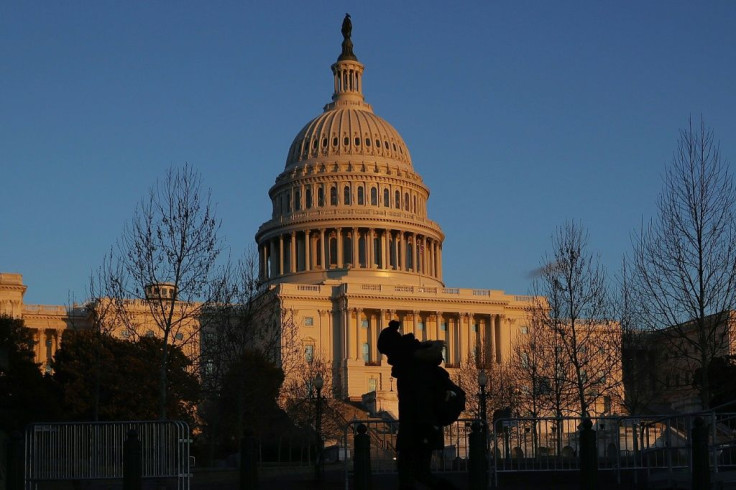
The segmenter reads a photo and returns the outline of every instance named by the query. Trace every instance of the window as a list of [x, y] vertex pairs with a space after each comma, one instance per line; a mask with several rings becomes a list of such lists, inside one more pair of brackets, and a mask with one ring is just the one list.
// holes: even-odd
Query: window
[[357, 136], [354, 141], [355, 145], [356, 146], [360, 146], [360, 140]]
[[183, 334], [181, 333], [176, 333], [175, 337], [175, 340], [179, 340], [179, 341], [183, 340]]
[[333, 137], [332, 144], [333, 146], [337, 146], [338, 144], [338, 139], [337, 137]]
[[440, 326], [440, 330], [442, 331], [446, 331], [447, 329], [447, 323], [445, 322], [441, 322]]
[[357, 196], [358, 201], [357, 205], [364, 205], [364, 188], [361, 186], [359, 186], [357, 190], [358, 198]]
[[526, 326], [521, 326], [520, 329], [520, 333], [524, 335], [527, 335], [528, 333], [528, 327]]
[[304, 325], [307, 326], [312, 326], [314, 325], [314, 321], [313, 317], [305, 317], [304, 320]]
[[130, 337], [130, 332], [126, 329], [120, 333], [120, 337], [124, 339], [126, 339]]
[[305, 360], [310, 363], [313, 361], [314, 355], [314, 346], [311, 344], [307, 344], [305, 347]]
[[150, 337], [148, 338], [154, 337], [154, 332], [152, 330], [148, 330], [145, 335], [145, 337]]
[[312, 207], [312, 192], [311, 187], [307, 187], [305, 193], [305, 201], [306, 199], [305, 205], [308, 210]]
[[366, 146], [369, 147], [371, 146], [371, 142], [370, 138], [366, 138], [365, 141]]
[[406, 193], [404, 195], [404, 209], [407, 211], [409, 211], [409, 207], [410, 203], [409, 195], [410, 194]]
[[372, 187], [371, 190], [371, 205], [376, 206], [378, 205], [377, 189], [376, 187]]
[[478, 326], [479, 325], [475, 323], [473, 324], [472, 325], [472, 332], [477, 333], [479, 329]]
[[295, 201], [294, 203], [295, 211], [300, 211], [301, 209], [301, 191], [297, 189], [296, 191], [295, 189]]
[[417, 330], [421, 331], [424, 330], [424, 323], [420, 321], [420, 322], [417, 323]]
[[375, 378], [369, 378], [368, 383], [368, 392], [375, 392], [377, 388], [377, 379]]
[[370, 347], [368, 343], [363, 343], [362, 346], [362, 355], [363, 361], [368, 362], [370, 361]]
[[351, 205], [351, 196], [350, 187], [345, 185], [344, 190], [344, 194], [343, 203], [347, 205]]
[[349, 137], [345, 136], [347, 137], [344, 137], [344, 144], [345, 146], [349, 146], [350, 142]]
[[369, 327], [369, 323], [367, 319], [362, 319], [361, 322], [361, 327], [363, 328], [367, 328]]
[[335, 185], [330, 188], [330, 201], [331, 205], [336, 206], [338, 203], [337, 189]]
[[395, 193], [395, 200], [394, 207], [398, 209], [400, 209], [400, 202], [401, 194], [399, 190], [396, 190]]
[[388, 189], [384, 189], [383, 198], [383, 203], [384, 207], [390, 207], [390, 194]]
[[318, 189], [318, 205], [319, 207], [323, 207], [325, 203], [324, 190], [324, 189], [321, 185]]

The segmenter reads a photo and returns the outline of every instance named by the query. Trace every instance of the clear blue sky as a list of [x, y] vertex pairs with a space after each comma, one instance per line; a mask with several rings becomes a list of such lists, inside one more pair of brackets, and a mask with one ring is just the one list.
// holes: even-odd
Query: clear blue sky
[[84, 300], [90, 270], [96, 268], [147, 190], [172, 164], [194, 163], [216, 200], [227, 243], [235, 257], [253, 242], [257, 227], [271, 215], [267, 191], [282, 168], [293, 136], [330, 101], [332, 86], [330, 67], [340, 52], [340, 26], [345, 12], [352, 13], [355, 53], [366, 66], [363, 89], [368, 102], [405, 137], [416, 169], [430, 187], [429, 215], [445, 230], [444, 270], [446, 286], [499, 289], [519, 295], [529, 292], [529, 272], [538, 266], [556, 227], [568, 219], [578, 220], [589, 229], [591, 250], [612, 270], [630, 248], [630, 233], [652, 216], [663, 169], [674, 151], [678, 131], [692, 114], [713, 126], [725, 157], [736, 162], [736, 1], [589, 1], [255, 2], [31, 1], [9, 0], [0, 3], [0, 271], [22, 273], [27, 286], [26, 303], [65, 304], [69, 294]]

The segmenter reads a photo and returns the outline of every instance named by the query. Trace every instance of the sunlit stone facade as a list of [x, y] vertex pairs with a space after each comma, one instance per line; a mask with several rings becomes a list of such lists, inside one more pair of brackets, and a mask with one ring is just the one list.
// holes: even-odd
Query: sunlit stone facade
[[511, 295], [498, 290], [453, 288], [444, 286], [442, 262], [444, 233], [426, 213], [430, 191], [413, 165], [407, 145], [390, 124], [375, 114], [363, 95], [363, 66], [343, 42], [343, 52], [333, 66], [333, 100], [297, 134], [288, 151], [284, 168], [269, 191], [272, 207], [271, 217], [257, 231], [261, 282], [279, 299], [280, 308], [297, 324], [303, 355], [327, 360], [333, 366], [334, 393], [358, 401], [365, 395], [375, 393], [377, 408], [396, 412], [395, 390], [389, 367], [376, 348], [377, 335], [390, 319], [399, 319], [404, 333], [412, 333], [421, 340], [440, 339], [446, 341], [445, 364], [451, 372], [483, 349], [487, 350], [484, 357], [500, 364], [509, 358], [514, 339], [526, 327], [526, 308], [530, 305], [528, 297]]

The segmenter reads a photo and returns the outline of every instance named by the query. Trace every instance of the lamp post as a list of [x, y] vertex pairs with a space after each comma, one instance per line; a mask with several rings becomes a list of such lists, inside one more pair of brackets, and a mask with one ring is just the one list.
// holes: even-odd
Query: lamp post
[[480, 405], [480, 415], [483, 433], [484, 433], [484, 448], [487, 447], [488, 424], [487, 423], [486, 400], [486, 393], [485, 389], [488, 381], [488, 377], [484, 370], [481, 370], [478, 375], [478, 382], [480, 389], [479, 399]]
[[316, 418], [315, 422], [316, 436], [316, 447], [315, 470], [315, 481], [320, 483], [322, 476], [321, 468], [322, 454], [321, 419], [321, 400], [322, 402], [321, 392], [324, 382], [322, 376], [318, 373], [314, 380], [314, 386], [316, 389]]

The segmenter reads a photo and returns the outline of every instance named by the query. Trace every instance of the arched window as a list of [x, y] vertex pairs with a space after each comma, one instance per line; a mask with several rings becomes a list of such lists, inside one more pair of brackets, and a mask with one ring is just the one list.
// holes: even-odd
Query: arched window
[[384, 207], [390, 207], [390, 194], [388, 189], [384, 189], [383, 198], [383, 203]]
[[312, 192], [311, 187], [307, 187], [305, 191], [305, 206], [308, 210], [312, 208]]
[[371, 190], [371, 205], [376, 206], [378, 206], [378, 199], [377, 195], [378, 195], [376, 187], [372, 187]]
[[410, 203], [409, 195], [410, 194], [406, 193], [404, 195], [404, 209], [407, 211], [409, 211]]
[[330, 201], [331, 205], [335, 206], [338, 204], [337, 187], [333, 185], [330, 189]]
[[344, 195], [343, 202], [346, 206], [351, 204], [351, 196], [350, 187], [345, 185], [344, 190]]
[[299, 189], [296, 189], [294, 194], [295, 198], [294, 203], [295, 211], [300, 211], [301, 209], [301, 193]]
[[322, 208], [325, 204], [324, 188], [325, 187], [321, 186], [318, 189], [318, 206]]
[[291, 212], [291, 208], [292, 198], [291, 193], [287, 194], [287, 204], [286, 209], [287, 207], [287, 212]]
[[413, 212], [416, 213], [417, 211], [417, 198], [415, 195], [413, 198]]
[[364, 189], [362, 185], [358, 187], [357, 192], [358, 196], [357, 197], [358, 201], [358, 205], [364, 205]]
[[394, 207], [398, 209], [400, 209], [400, 202], [401, 194], [399, 190], [396, 190], [395, 193], [395, 200]]

